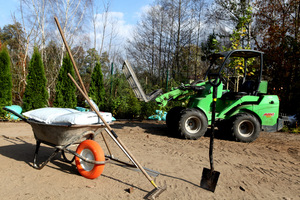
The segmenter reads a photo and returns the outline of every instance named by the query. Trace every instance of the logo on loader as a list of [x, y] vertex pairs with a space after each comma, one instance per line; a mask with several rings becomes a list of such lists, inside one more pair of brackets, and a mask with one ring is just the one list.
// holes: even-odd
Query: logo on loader
[[266, 113], [262, 116], [267, 116], [265, 117], [270, 118], [274, 116], [276, 114], [274, 113]]

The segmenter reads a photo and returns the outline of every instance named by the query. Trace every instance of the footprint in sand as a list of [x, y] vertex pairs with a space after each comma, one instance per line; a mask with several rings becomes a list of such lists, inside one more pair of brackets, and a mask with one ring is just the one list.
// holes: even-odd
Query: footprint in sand
[[293, 148], [288, 148], [288, 150], [287, 151], [290, 156], [298, 161], [300, 161], [300, 157], [299, 152], [297, 149]]

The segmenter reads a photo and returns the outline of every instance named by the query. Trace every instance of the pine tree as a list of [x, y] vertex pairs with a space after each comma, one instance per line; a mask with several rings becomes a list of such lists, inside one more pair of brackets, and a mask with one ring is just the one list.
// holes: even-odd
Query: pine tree
[[2, 110], [2, 107], [11, 105], [12, 103], [12, 79], [10, 65], [10, 57], [8, 51], [6, 47], [2, 47], [1, 49], [0, 47], [0, 118], [2, 118], [5, 116], [5, 112], [6, 111]]
[[91, 76], [91, 81], [89, 91], [89, 97], [98, 105], [99, 109], [103, 109], [105, 102], [105, 91], [103, 81], [103, 76], [100, 63], [98, 62], [94, 68], [93, 72]]
[[28, 74], [26, 79], [27, 83], [25, 91], [23, 98], [23, 110], [26, 111], [39, 108], [46, 107], [48, 103], [48, 93], [46, 87], [47, 82], [45, 74], [44, 67], [41, 57], [41, 55], [39, 52], [37, 47], [35, 47], [34, 50], [28, 69]]
[[74, 108], [77, 106], [76, 87], [72, 81], [68, 76], [68, 72], [69, 73], [74, 77], [74, 71], [72, 63], [70, 58], [68, 55], [64, 57], [62, 66], [59, 72], [59, 73], [56, 86], [56, 92], [54, 104], [55, 107], [70, 108]]

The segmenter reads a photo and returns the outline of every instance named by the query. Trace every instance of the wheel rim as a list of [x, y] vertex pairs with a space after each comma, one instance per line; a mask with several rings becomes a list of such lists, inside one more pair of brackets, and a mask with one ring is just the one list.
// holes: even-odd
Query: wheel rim
[[186, 121], [185, 125], [185, 129], [192, 134], [194, 134], [200, 131], [201, 127], [201, 120], [199, 118], [193, 116], [189, 117]]
[[238, 131], [241, 136], [245, 137], [249, 137], [253, 134], [255, 129], [254, 125], [251, 121], [247, 120], [244, 120], [240, 122], [238, 126]]
[[[83, 149], [81, 153], [79, 154], [84, 157], [88, 160], [95, 160], [94, 155], [91, 150], [87, 149]], [[94, 168], [94, 164], [86, 162], [81, 159], [80, 158], [80, 163], [82, 167], [85, 171], [90, 171]]]

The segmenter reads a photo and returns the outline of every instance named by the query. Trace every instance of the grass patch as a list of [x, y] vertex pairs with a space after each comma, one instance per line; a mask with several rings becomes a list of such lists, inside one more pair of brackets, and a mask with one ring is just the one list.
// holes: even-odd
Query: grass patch
[[295, 126], [297, 127], [289, 127], [285, 125], [281, 130], [281, 132], [286, 132], [295, 134], [299, 134], [300, 132], [300, 127]]

